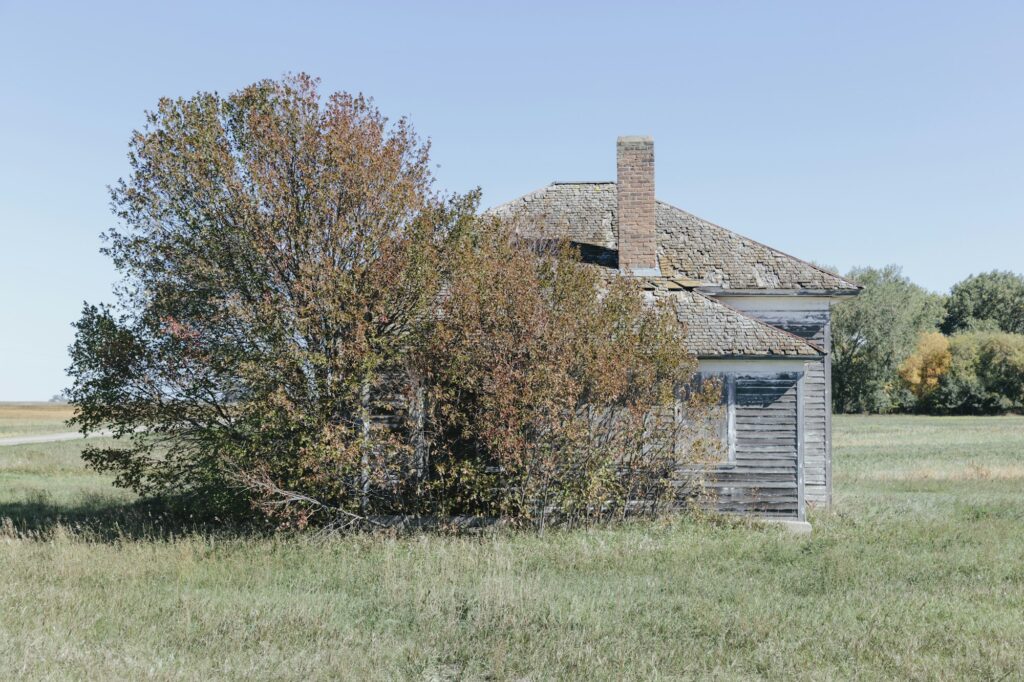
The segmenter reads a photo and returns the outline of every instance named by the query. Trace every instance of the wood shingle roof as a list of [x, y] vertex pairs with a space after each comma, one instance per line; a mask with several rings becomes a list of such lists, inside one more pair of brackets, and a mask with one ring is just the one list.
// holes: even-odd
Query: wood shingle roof
[[[703, 281], [706, 285], [732, 289], [771, 289], [833, 291], [856, 291], [860, 286], [811, 264], [719, 226], [663, 202], [657, 202], [656, 217], [659, 257], [662, 273]], [[490, 210], [497, 215], [510, 214], [522, 211], [541, 223], [549, 235], [566, 238], [583, 246], [592, 246], [608, 251], [611, 257], [615, 257], [617, 226], [616, 184], [612, 182], [575, 182], [553, 184]]]
[[[687, 326], [687, 343], [692, 353], [699, 357], [786, 357], [791, 358], [820, 356], [824, 351], [800, 337], [760, 321], [692, 289], [701, 286], [748, 291], [792, 290], [853, 292], [859, 289], [858, 285], [794, 257], [710, 223], [670, 205], [658, 201], [656, 212], [659, 260], [663, 277], [644, 278], [644, 285], [656, 297], [670, 300], [680, 321]], [[585, 260], [617, 274], [616, 233], [617, 185], [613, 182], [556, 183], [487, 211], [491, 214], [525, 219], [525, 224], [545, 237], [565, 238], [579, 246]]]

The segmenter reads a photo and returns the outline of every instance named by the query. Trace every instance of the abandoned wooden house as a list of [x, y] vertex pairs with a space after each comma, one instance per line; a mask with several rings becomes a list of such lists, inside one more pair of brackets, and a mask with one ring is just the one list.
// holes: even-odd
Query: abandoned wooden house
[[832, 493], [830, 307], [835, 301], [859, 293], [860, 286], [827, 271], [656, 200], [653, 139], [646, 137], [619, 137], [617, 144], [617, 180], [604, 182], [558, 182], [490, 210], [493, 214], [525, 216], [531, 225], [578, 245], [583, 259], [623, 276], [638, 277], [651, 296], [668, 298], [674, 305], [680, 322], [686, 326], [689, 349], [698, 358], [700, 375], [718, 377], [723, 385], [725, 455], [714, 475], [720, 509], [804, 521], [807, 504], [830, 505]]

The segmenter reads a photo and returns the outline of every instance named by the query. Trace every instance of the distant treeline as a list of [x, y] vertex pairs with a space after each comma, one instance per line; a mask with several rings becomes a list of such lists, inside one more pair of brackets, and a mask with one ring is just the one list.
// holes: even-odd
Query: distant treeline
[[835, 412], [918, 412], [932, 414], [997, 414], [1024, 409], [1024, 276], [1010, 272], [994, 271], [968, 277], [954, 285], [948, 295], [932, 293], [908, 280], [896, 265], [880, 268], [854, 268], [846, 276], [864, 286], [863, 294], [835, 306], [833, 314], [833, 406]]

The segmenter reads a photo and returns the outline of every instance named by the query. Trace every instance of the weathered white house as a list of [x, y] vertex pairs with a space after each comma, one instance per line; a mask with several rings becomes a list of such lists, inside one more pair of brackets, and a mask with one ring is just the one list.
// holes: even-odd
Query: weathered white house
[[656, 200], [653, 140], [648, 137], [620, 137], [617, 144], [617, 180], [613, 182], [558, 182], [490, 210], [494, 213], [523, 215], [550, 235], [566, 238], [579, 246], [583, 259], [624, 276], [639, 277], [653, 296], [669, 298], [685, 326], [690, 350], [699, 360], [699, 372], [722, 378], [726, 423], [722, 431], [728, 455], [715, 474], [719, 505], [724, 510], [803, 520], [807, 505], [831, 503], [831, 412], [830, 305], [839, 299], [859, 293], [860, 286], [815, 266]]

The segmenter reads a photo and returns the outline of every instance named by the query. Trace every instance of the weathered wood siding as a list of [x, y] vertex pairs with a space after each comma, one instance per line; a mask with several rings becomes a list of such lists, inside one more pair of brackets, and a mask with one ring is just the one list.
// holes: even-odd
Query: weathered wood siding
[[730, 408], [730, 436], [729, 461], [717, 467], [712, 484], [718, 492], [717, 505], [722, 511], [797, 518], [802, 516], [800, 457], [802, 453], [799, 444], [801, 411], [799, 401], [802, 388], [799, 373], [787, 373], [748, 375], [736, 374], [725, 377], [733, 403]]
[[[802, 371], [800, 362], [791, 362], [786, 369], [748, 368], [702, 371], [701, 377], [714, 377], [722, 383], [723, 409], [712, 416], [711, 428], [716, 429], [725, 446], [722, 451], [723, 461], [711, 469], [701, 468], [701, 475], [716, 494], [715, 505], [720, 511], [764, 516], [803, 519], [805, 503], [804, 426], [808, 382], [819, 381]], [[413, 439], [414, 449], [409, 454], [408, 471], [425, 471], [427, 452], [422, 440], [422, 409], [418, 400], [412, 400], [396, 387], [386, 386], [383, 395], [372, 401], [370, 425]], [[653, 413], [652, 429], [676, 429], [679, 420], [687, 418], [678, 403]], [[376, 499], [402, 494], [402, 484], [411, 482], [400, 478], [391, 479], [391, 485], [367, 487], [366, 494]], [[686, 443], [677, 442], [676, 447], [686, 447]]]
[[[807, 362], [804, 399], [805, 431], [805, 493], [807, 501], [813, 504], [831, 504], [831, 356], [826, 354], [821, 361]], [[772, 306], [772, 301], [746, 298], [722, 299], [753, 317], [814, 342], [824, 350], [830, 351], [830, 310], [818, 301], [806, 299], [806, 309], [795, 305], [790, 298], [785, 305]]]
[[804, 430], [805, 450], [804, 460], [805, 494], [808, 502], [828, 505], [831, 501], [831, 477], [830, 430], [831, 414], [826, 364], [825, 360], [807, 363], [804, 396], [804, 408], [805, 426]]

